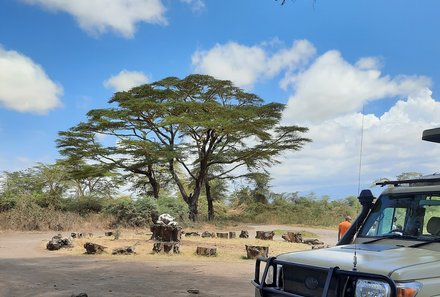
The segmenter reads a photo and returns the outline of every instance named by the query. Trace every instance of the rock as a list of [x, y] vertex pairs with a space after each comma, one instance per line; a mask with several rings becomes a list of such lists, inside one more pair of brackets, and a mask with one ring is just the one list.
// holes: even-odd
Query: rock
[[116, 248], [112, 250], [112, 255], [126, 255], [135, 254], [135, 252], [134, 247], [130, 246], [125, 246], [127, 247]]
[[305, 239], [304, 238], [303, 243], [310, 245], [322, 245], [325, 243], [321, 241], [320, 241], [317, 239]]
[[84, 245], [85, 250], [86, 248], [86, 253], [89, 254], [101, 254], [107, 247], [97, 244], [89, 242], [86, 242]]
[[71, 297], [87, 297], [89, 296], [85, 293], [82, 293], [78, 294], [72, 294]]
[[197, 289], [190, 289], [186, 291], [189, 293], [192, 294], [198, 294], [201, 292]]
[[199, 236], [201, 235], [197, 232], [185, 232], [185, 236], [187, 237], [192, 236]]
[[52, 251], [62, 249], [60, 248], [72, 247], [72, 243], [68, 238], [64, 238], [60, 235], [62, 234], [59, 234], [55, 236], [47, 243], [46, 247], [47, 249]]
[[204, 231], [201, 235], [202, 238], [211, 237], [215, 237], [215, 233], [206, 231]]

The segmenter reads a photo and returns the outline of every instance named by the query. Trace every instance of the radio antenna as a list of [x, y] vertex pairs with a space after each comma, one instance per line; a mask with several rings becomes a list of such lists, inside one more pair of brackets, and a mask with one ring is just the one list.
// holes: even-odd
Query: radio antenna
[[[361, 176], [362, 162], [363, 144], [364, 124], [364, 116], [365, 118], [364, 111], [364, 103], [362, 106], [362, 112], [361, 131], [360, 147], [359, 158], [359, 163], [358, 182], [358, 196], [360, 193]], [[355, 243], [355, 246], [353, 258], [353, 266], [352, 270], [357, 272], [357, 246]], [[358, 230], [358, 221], [356, 218], [356, 230]]]
[[362, 163], [363, 144], [364, 125], [364, 105], [363, 103], [362, 109], [362, 113], [361, 130], [360, 149], [359, 156], [359, 160], [358, 185], [358, 195], [360, 192], [361, 177]]

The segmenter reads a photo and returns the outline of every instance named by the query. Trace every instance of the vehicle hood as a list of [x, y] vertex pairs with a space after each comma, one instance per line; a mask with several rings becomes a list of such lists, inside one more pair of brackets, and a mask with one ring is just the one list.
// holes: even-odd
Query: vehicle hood
[[438, 268], [440, 264], [440, 253], [436, 251], [386, 244], [358, 244], [354, 245], [345, 245], [328, 248], [282, 254], [276, 258], [283, 261], [327, 268], [332, 267], [338, 267], [344, 270], [353, 270], [354, 255], [356, 250], [357, 271], [362, 272], [386, 275], [397, 281], [422, 279], [429, 277], [440, 277], [440, 271]]

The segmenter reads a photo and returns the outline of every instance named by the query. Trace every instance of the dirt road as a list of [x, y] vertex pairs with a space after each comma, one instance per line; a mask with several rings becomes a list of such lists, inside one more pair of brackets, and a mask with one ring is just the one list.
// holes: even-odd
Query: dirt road
[[[253, 278], [254, 268], [254, 261], [243, 261], [234, 263], [212, 262], [203, 262], [199, 263], [179, 261], [129, 261], [106, 259], [98, 259], [92, 256], [65, 256], [45, 250], [44, 245], [54, 233], [8, 233], [2, 232], [0, 236], [0, 297], [7, 297], [52, 297], [69, 297], [76, 294], [87, 293], [89, 297], [119, 297], [150, 296], [154, 297], [185, 296], [198, 296], [203, 297], [226, 296], [244, 297], [254, 295], [253, 288], [249, 281]], [[333, 244], [334, 231], [312, 229], [314, 233], [325, 236], [321, 238], [326, 244]], [[255, 230], [273, 230], [277, 229], [286, 230], [286, 226], [257, 226], [249, 226]], [[189, 293], [188, 290], [198, 290], [198, 294]]]

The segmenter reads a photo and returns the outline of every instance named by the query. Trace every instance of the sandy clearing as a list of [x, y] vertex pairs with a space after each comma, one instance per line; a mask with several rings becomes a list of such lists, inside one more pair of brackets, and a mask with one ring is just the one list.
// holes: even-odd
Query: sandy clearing
[[[254, 269], [254, 261], [221, 262], [211, 262], [165, 261], [126, 261], [119, 259], [102, 259], [92, 256], [67, 256], [60, 253], [54, 253], [44, 249], [45, 243], [53, 236], [55, 232], [1, 232], [0, 237], [0, 297], [24, 297], [28, 296], [61, 297], [84, 292], [90, 297], [123, 296], [150, 296], [154, 297], [171, 296], [198, 296], [202, 297], [227, 296], [253, 296], [254, 291], [250, 281], [253, 277]], [[252, 237], [256, 230], [266, 231], [277, 230], [290, 230], [294, 231], [307, 230], [318, 234], [321, 240], [328, 244], [332, 245], [336, 243], [336, 231], [331, 230], [279, 225], [250, 225], [248, 229]], [[191, 289], [199, 289], [199, 294], [191, 294], [187, 292]]]

